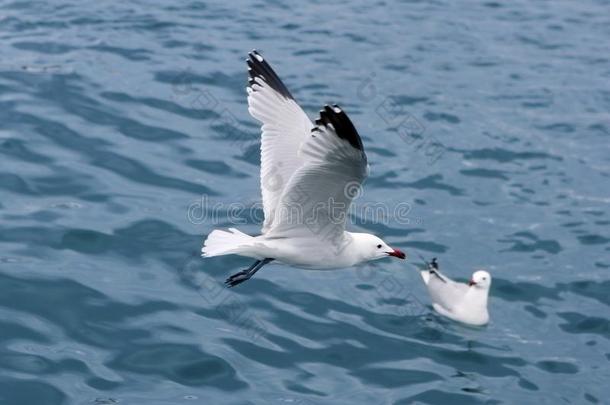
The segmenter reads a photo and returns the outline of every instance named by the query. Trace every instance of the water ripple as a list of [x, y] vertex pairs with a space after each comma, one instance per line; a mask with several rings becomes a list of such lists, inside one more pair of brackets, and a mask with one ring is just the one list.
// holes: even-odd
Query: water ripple
[[[285, 1], [228, 4], [194, 1], [178, 3], [35, 2], [16, 0], [5, 3], [0, 16], [5, 51], [0, 66], [0, 293], [0, 404], [177, 404], [182, 402], [293, 404], [531, 403], [603, 403], [608, 393], [602, 381], [610, 359], [609, 282], [608, 147], [610, 95], [607, 49], [609, 20], [606, 1], [540, 3], [483, 1], [464, 6], [443, 0], [384, 3], [323, 3], [294, 6]], [[325, 102], [344, 105], [362, 135], [372, 171], [358, 204], [408, 205], [408, 221], [390, 214], [375, 222], [355, 212], [353, 229], [379, 234], [408, 253], [410, 262], [384, 260], [356, 268], [327, 272], [305, 272], [272, 263], [241, 288], [224, 289], [224, 278], [250, 263], [243, 257], [199, 258], [202, 237], [215, 227], [236, 226], [255, 235], [260, 225], [259, 126], [247, 112], [245, 53], [260, 47], [312, 118]], [[415, 269], [418, 255], [437, 256], [445, 272], [466, 281], [474, 269], [487, 268], [494, 276], [490, 302], [491, 324], [481, 329], [456, 324], [435, 314]], [[235, 216], [229, 206], [235, 202], [254, 208]], [[193, 204], [201, 204], [201, 219], [189, 216]]]

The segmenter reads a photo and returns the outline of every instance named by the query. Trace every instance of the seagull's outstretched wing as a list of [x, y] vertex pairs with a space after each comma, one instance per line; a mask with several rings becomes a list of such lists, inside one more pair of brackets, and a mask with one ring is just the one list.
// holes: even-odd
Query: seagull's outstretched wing
[[468, 286], [464, 284], [455, 282], [437, 270], [432, 270], [422, 270], [421, 274], [432, 300], [433, 304], [439, 305], [448, 312], [450, 312], [454, 309], [455, 305], [460, 303], [468, 290]]
[[295, 172], [283, 193], [269, 235], [280, 237], [313, 236], [334, 244], [339, 248], [344, 236], [346, 217], [353, 198], [360, 190], [362, 183], [368, 174], [368, 165], [361, 138], [347, 115], [339, 106], [326, 106], [320, 113], [320, 117], [307, 140], [299, 152], [300, 157], [305, 160], [305, 164]]
[[303, 141], [307, 139], [314, 125], [294, 99], [286, 87], [263, 57], [255, 50], [250, 53], [247, 60], [249, 76], [248, 95], [249, 111], [251, 115], [262, 123], [261, 158], [261, 186], [263, 206], [265, 219], [262, 230], [264, 234], [272, 225], [275, 215], [275, 211], [283, 191], [295, 171], [302, 165], [303, 161], [298, 155], [298, 151]]

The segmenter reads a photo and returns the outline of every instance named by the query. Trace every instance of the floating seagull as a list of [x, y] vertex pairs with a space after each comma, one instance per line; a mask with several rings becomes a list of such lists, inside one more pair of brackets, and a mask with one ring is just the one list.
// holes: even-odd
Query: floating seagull
[[488, 296], [491, 283], [491, 277], [488, 272], [481, 270], [474, 272], [471, 279], [468, 284], [460, 283], [454, 281], [440, 273], [436, 257], [431, 262], [427, 263], [427, 269], [420, 271], [420, 273], [431, 297], [435, 311], [442, 315], [457, 321], [473, 325], [484, 325], [489, 321], [489, 316], [487, 308]]
[[264, 218], [260, 236], [250, 236], [234, 228], [227, 230], [213, 230], [208, 236], [202, 249], [202, 257], [236, 254], [257, 259], [250, 267], [233, 275], [226, 280], [227, 286], [232, 287], [249, 279], [266, 264], [275, 261], [296, 267], [310, 269], [330, 269], [348, 267], [359, 263], [391, 256], [403, 259], [407, 256], [399, 250], [391, 248], [377, 236], [366, 233], [345, 232], [346, 220], [352, 199], [358, 192], [369, 171], [361, 138], [345, 112], [337, 105], [326, 105], [320, 112], [320, 116], [313, 124], [271, 67], [255, 49], [247, 59], [249, 78], [248, 91], [249, 113], [262, 123], [261, 158], [261, 184]]

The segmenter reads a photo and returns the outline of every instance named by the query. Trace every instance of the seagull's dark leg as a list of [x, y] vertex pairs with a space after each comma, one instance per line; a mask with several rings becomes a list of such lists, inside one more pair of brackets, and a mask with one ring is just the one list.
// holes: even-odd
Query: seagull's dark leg
[[[257, 260], [248, 268], [237, 273], [233, 274], [233, 275], [226, 279], [225, 283], [230, 286], [234, 286], [229, 284], [235, 281], [240, 280], [244, 281], [248, 278], [245, 278], [251, 270], [261, 263], [261, 260]], [[242, 281], [240, 281], [234, 284], [235, 285]]]
[[247, 269], [241, 271], [229, 277], [224, 283], [229, 287], [233, 287], [251, 278], [260, 268], [274, 260], [273, 258], [266, 258], [262, 260], [258, 260]]
[[250, 278], [265, 265], [276, 259], [273, 258], [265, 258], [248, 273], [248, 279]]

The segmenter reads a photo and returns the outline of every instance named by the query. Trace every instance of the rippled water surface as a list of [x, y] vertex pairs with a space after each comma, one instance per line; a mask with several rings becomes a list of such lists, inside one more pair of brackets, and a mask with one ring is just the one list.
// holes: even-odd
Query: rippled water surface
[[[63, 1], [1, 1], [0, 12], [0, 404], [354, 404], [507, 404], [608, 403], [610, 347], [610, 5], [607, 1], [471, 2], [429, 1], [334, 1], [297, 5], [289, 2]], [[202, 260], [198, 255], [203, 236], [213, 228], [235, 224], [253, 234], [259, 230], [259, 125], [247, 114], [245, 56], [251, 48], [261, 49], [311, 117], [325, 102], [337, 102], [347, 110], [363, 136], [372, 170], [363, 195], [357, 199], [351, 228], [377, 233], [410, 255], [410, 263], [387, 259], [362, 268], [310, 273], [272, 264], [240, 287], [227, 291], [221, 282], [250, 261], [235, 256]], [[435, 316], [414, 267], [420, 255], [438, 258], [446, 273], [465, 280], [475, 268], [488, 268], [493, 275], [490, 325], [481, 329], [461, 326]], [[372, 218], [367, 208], [383, 202], [387, 215]]]

